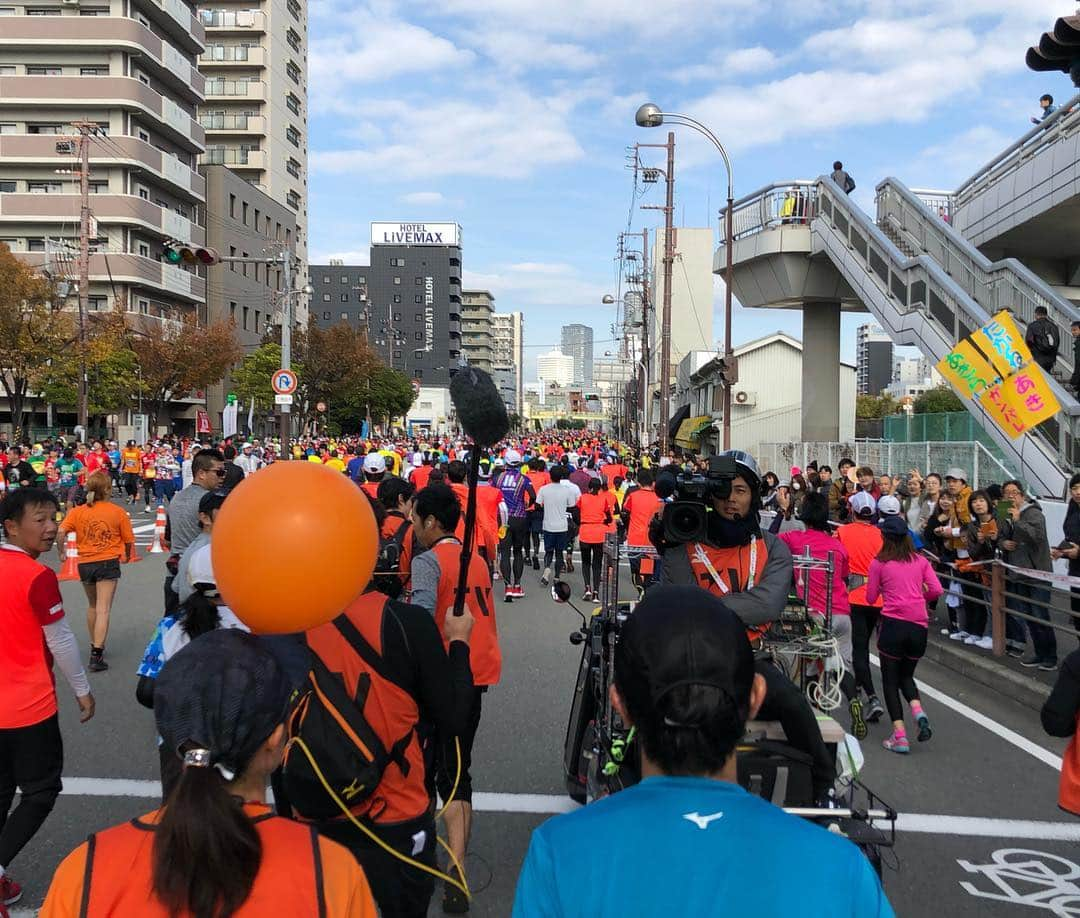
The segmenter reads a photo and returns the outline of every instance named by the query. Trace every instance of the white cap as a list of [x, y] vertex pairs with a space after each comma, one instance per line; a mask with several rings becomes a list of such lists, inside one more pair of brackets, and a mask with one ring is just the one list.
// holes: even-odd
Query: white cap
[[412, 454], [411, 463], [414, 467], [420, 467], [423, 463], [423, 454], [419, 451], [417, 451]]
[[187, 570], [188, 583], [193, 587], [199, 584], [217, 584], [212, 565], [211, 554], [211, 546], [207, 544], [198, 548], [192, 553]]
[[386, 472], [386, 462], [384, 457], [377, 453], [370, 453], [364, 457], [363, 467], [363, 471], [368, 474], [379, 474]]
[[883, 515], [900, 515], [902, 510], [901, 504], [898, 498], [892, 495], [884, 495], [877, 503], [878, 512]]
[[512, 449], [508, 449], [505, 454], [504, 459], [505, 463], [510, 466], [517, 466], [521, 464], [522, 460], [521, 454], [517, 451]]
[[870, 493], [861, 491], [854, 494], [850, 499], [850, 504], [853, 511], [857, 514], [868, 511], [872, 514], [877, 508], [877, 503]]

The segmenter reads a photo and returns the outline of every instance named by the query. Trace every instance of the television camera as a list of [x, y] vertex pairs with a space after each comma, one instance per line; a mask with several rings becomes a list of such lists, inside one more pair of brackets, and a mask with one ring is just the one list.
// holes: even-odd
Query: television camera
[[707, 513], [714, 499], [726, 500], [730, 495], [733, 481], [737, 474], [735, 458], [728, 456], [710, 456], [705, 474], [679, 474], [675, 481], [675, 500], [665, 506], [662, 516], [663, 538], [666, 543], [675, 544], [704, 540], [707, 533]]

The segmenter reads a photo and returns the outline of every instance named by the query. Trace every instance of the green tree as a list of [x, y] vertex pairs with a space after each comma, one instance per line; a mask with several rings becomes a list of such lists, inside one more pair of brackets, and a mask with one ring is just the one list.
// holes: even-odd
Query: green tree
[[266, 411], [274, 407], [274, 394], [271, 383], [272, 376], [281, 366], [281, 347], [279, 343], [265, 342], [255, 350], [246, 354], [240, 364], [231, 371], [231, 387], [241, 403], [248, 406], [253, 399], [257, 410]]
[[899, 408], [897, 401], [890, 395], [875, 396], [867, 395], [856, 395], [856, 419], [877, 419], [886, 417], [897, 413]]
[[523, 429], [524, 421], [521, 415], [516, 412], [509, 413], [510, 431], [519, 431]]
[[72, 317], [55, 302], [52, 284], [11, 253], [6, 244], [0, 242], [0, 383], [8, 400], [13, 426], [18, 433], [25, 425], [28, 394], [37, 377], [48, 370], [51, 360], [60, 356], [75, 338], [75, 329]]
[[[139, 396], [139, 373], [137, 356], [131, 348], [122, 343], [117, 346], [101, 349], [100, 353], [95, 353], [96, 348], [90, 346], [91, 356], [87, 361], [88, 373], [88, 411], [92, 427], [106, 426], [99, 420], [104, 416], [131, 405]], [[79, 363], [77, 359], [55, 360], [41, 379], [41, 390], [45, 399], [57, 406], [73, 409], [77, 408]]]
[[948, 385], [941, 385], [923, 393], [916, 398], [913, 405], [913, 413], [920, 414], [956, 412], [965, 411], [966, 407], [962, 401]]
[[369, 412], [373, 422], [389, 422], [394, 418], [405, 414], [414, 402], [415, 394], [409, 377], [382, 364], [378, 364], [366, 373], [354, 375], [335, 395], [327, 400], [328, 416], [331, 426], [336, 424], [343, 431], [357, 431]]

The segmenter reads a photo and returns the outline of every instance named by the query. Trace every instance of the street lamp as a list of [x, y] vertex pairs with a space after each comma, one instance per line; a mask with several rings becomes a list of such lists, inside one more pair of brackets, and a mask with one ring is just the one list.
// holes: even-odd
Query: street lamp
[[714, 133], [706, 126], [688, 115], [661, 111], [659, 106], [650, 102], [639, 106], [634, 119], [638, 126], [648, 128], [658, 127], [667, 122], [692, 128], [710, 140], [719, 152], [725, 164], [727, 175], [727, 203], [725, 213], [725, 238], [726, 258], [725, 281], [725, 335], [723, 409], [723, 449], [731, 449], [731, 386], [736, 383], [732, 342], [733, 239], [733, 173], [730, 159], [724, 147]]

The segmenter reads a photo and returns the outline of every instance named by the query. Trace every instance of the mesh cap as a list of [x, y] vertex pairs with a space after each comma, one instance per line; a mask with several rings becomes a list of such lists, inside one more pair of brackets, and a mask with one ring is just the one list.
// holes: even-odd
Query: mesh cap
[[884, 495], [877, 503], [877, 509], [880, 514], [887, 516], [892, 516], [899, 515], [902, 510], [901, 503], [897, 497], [890, 495]]
[[188, 748], [208, 749], [211, 763], [228, 780], [243, 771], [258, 748], [284, 720], [292, 692], [291, 683], [278, 661], [260, 638], [236, 629], [219, 629], [200, 636], [182, 649], [165, 664], [157, 678], [154, 693], [154, 710], [157, 729], [166, 747], [182, 755]]
[[854, 494], [850, 499], [850, 505], [852, 509], [856, 514], [866, 516], [872, 516], [877, 508], [877, 503], [870, 493], [862, 491]]

